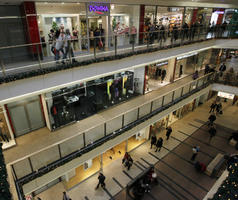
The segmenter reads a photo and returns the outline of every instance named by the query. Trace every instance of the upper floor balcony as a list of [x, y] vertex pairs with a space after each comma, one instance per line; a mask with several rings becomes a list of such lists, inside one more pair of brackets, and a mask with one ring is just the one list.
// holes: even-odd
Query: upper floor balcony
[[[177, 47], [208, 40], [215, 39], [233, 39], [237, 38], [237, 26], [229, 25], [209, 27], [194, 25], [193, 27], [187, 28], [177, 28], [176, 25], [173, 29], [167, 30], [163, 28], [156, 30], [152, 27], [146, 31], [140, 32], [127, 30], [127, 32], [113, 33], [109, 35], [103, 35], [98, 29], [98, 35], [94, 31], [94, 34], [98, 36], [84, 37], [79, 37], [75, 39], [71, 36], [69, 32], [60, 34], [59, 32], [53, 34], [53, 41], [12, 46], [0, 47], [0, 83], [5, 83], [18, 80], [43, 75], [53, 72], [75, 68], [95, 63], [115, 60], [141, 54]], [[87, 49], [80, 49], [79, 46], [83, 41], [87, 41]], [[212, 47], [220, 47], [219, 44], [213, 44]], [[27, 51], [27, 57], [25, 54]]]

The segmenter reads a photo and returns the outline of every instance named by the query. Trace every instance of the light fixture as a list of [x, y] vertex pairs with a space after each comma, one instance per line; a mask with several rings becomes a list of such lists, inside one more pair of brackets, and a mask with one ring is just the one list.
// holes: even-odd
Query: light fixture
[[48, 2], [44, 2], [44, 4], [48, 4]]
[[77, 2], [78, 5], [81, 3]]
[[60, 3], [63, 4], [64, 4], [64, 2]]
[[111, 4], [111, 10], [113, 10], [115, 6], [113, 5], [115, 4]]

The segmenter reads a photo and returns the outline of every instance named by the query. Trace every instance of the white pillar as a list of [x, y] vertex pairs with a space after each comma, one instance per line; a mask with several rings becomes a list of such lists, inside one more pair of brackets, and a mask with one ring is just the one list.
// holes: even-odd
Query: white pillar
[[172, 82], [173, 80], [174, 75], [176, 68], [175, 70], [176, 58], [172, 58], [168, 60], [168, 66], [166, 70], [167, 72], [167, 74], [165, 78], [165, 81]]
[[41, 100], [43, 109], [44, 116], [46, 121], [46, 124], [49, 130], [51, 131], [52, 130], [51, 125], [49, 118], [49, 115], [46, 102], [45, 97], [45, 95], [43, 94], [41, 95], [40, 96]]

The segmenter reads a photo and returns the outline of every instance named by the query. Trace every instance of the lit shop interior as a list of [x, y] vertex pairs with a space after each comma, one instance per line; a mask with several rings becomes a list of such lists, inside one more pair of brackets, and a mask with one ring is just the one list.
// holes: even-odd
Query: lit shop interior
[[134, 83], [134, 71], [126, 71], [124, 72], [115, 74], [105, 77], [75, 85], [68, 87], [62, 88], [58, 90], [45, 94], [51, 126], [51, 129], [55, 129], [70, 123], [83, 119], [111, 106], [126, 100], [139, 94], [137, 92], [143, 93], [138, 90], [137, 86], [138, 87], [142, 87], [138, 84]]
[[184, 8], [168, 7], [149, 6], [145, 6], [145, 17], [144, 22], [145, 20], [145, 25], [148, 25], [149, 23], [154, 24], [154, 23], [159, 25], [163, 24], [166, 27], [172, 28], [176, 23], [177, 26], [181, 26], [183, 18], [183, 16]]
[[140, 145], [145, 142], [149, 139], [149, 132], [150, 128], [148, 127], [143, 129], [139, 132], [138, 133], [119, 144], [107, 150], [107, 151], [100, 155], [86, 162], [82, 165], [75, 169], [74, 176], [69, 179], [69, 180], [64, 182], [66, 186], [67, 189], [69, 189], [96, 173], [103, 168], [107, 166], [117, 159], [121, 164], [121, 160], [124, 155], [126, 151], [129, 152], [133, 151], [135, 149]]
[[170, 75], [166, 74], [168, 73], [168, 61], [158, 63], [149, 65], [145, 67], [146, 72], [145, 73], [145, 93], [155, 90], [168, 84], [169, 84], [170, 80]]
[[2, 149], [6, 149], [12, 146], [16, 145], [16, 144], [13, 133], [10, 126], [9, 119], [8, 121], [7, 113], [4, 107], [0, 107], [0, 143], [2, 143], [3, 144]]
[[164, 117], [152, 125], [150, 129], [150, 135], [156, 135], [160, 133], [166, 129], [167, 127], [171, 125], [179, 119], [183, 118], [185, 116], [190, 112], [207, 101], [208, 97], [208, 93], [206, 93], [202, 95], [193, 100], [189, 103], [174, 111], [168, 115]]
[[[97, 29], [102, 29], [102, 41], [106, 47], [114, 46], [114, 39], [108, 36], [114, 35], [118, 35], [118, 46], [129, 44], [133, 41], [132, 40], [138, 41], [138, 36], [131, 38], [129, 34], [132, 30], [136, 33], [139, 29], [139, 6], [111, 4], [105, 3], [44, 3], [36, 2], [36, 8], [38, 16], [38, 24], [40, 32], [41, 37], [47, 42], [49, 41], [49, 34], [51, 29], [55, 30], [60, 28], [60, 27], [64, 26], [64, 30], [69, 29], [74, 40], [73, 45], [74, 52], [75, 51], [89, 50], [90, 47], [93, 47], [93, 41], [92, 37], [97, 36]], [[102, 6], [105, 8], [102, 13], [94, 9], [99, 7]], [[49, 47], [47, 45], [47, 55], [51, 55], [50, 48], [50, 44]]]

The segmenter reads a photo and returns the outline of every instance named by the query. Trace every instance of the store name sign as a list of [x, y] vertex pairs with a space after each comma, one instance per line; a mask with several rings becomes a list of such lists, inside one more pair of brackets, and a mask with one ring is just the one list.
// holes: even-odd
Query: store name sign
[[235, 95], [233, 94], [223, 92], [219, 91], [218, 94], [218, 96], [223, 97], [221, 98], [233, 99]]
[[98, 3], [90, 3], [89, 2], [88, 7], [89, 14], [94, 15], [107, 15], [109, 14], [110, 4]]

